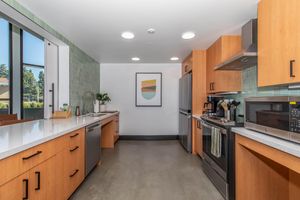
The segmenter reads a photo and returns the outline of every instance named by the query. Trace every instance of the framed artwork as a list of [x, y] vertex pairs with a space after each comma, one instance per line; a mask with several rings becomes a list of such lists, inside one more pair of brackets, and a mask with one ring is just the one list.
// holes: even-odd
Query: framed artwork
[[135, 87], [136, 91], [135, 95], [136, 107], [161, 107], [162, 105], [162, 73], [156, 72], [158, 73], [154, 73], [150, 72], [151, 73], [143, 72], [137, 72], [136, 75], [136, 83]]

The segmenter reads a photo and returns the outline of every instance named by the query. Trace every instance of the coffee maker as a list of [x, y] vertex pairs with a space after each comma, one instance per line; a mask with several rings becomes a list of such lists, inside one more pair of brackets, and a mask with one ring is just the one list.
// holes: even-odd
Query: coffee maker
[[208, 102], [204, 103], [204, 114], [211, 115], [215, 115], [217, 114], [218, 104], [219, 101], [224, 99], [224, 97], [220, 96], [211, 95], [207, 96], [207, 101]]

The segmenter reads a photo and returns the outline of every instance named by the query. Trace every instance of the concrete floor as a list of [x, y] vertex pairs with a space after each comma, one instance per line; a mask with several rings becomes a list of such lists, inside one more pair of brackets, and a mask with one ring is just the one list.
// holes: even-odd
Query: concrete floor
[[222, 197], [203, 172], [200, 159], [185, 152], [178, 142], [179, 141], [119, 141], [114, 150], [104, 150], [102, 153], [102, 164], [95, 168], [70, 199], [74, 200], [223, 200]]

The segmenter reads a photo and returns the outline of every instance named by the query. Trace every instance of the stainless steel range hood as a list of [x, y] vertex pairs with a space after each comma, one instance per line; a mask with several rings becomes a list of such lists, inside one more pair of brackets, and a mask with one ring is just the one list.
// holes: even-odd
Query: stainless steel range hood
[[242, 50], [241, 52], [222, 63], [216, 66], [215, 65], [215, 70], [235, 70], [237, 71], [245, 69], [249, 67], [255, 66], [257, 63], [257, 19], [252, 19], [246, 24], [242, 27]]

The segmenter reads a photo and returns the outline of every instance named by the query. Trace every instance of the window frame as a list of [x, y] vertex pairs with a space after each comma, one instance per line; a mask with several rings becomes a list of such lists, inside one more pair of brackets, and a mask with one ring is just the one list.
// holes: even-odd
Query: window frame
[[7, 21], [8, 25], [8, 45], [8, 61], [9, 63], [7, 67], [8, 67], [9, 73], [9, 97], [8, 101], [9, 103], [8, 114], [13, 114], [13, 66], [12, 68], [13, 60], [13, 50], [12, 33], [12, 24], [7, 19], [0, 15], [0, 19], [1, 18], [6, 21]]
[[12, 32], [12, 25], [8, 20], [9, 26], [9, 70], [10, 74], [9, 75], [10, 79], [9, 84], [9, 99], [9, 114], [13, 114], [13, 66], [12, 68], [13, 62], [13, 49]]
[[[23, 51], [24, 53], [24, 48], [23, 44], [24, 40], [23, 35], [24, 37], [24, 31], [25, 31], [43, 41], [44, 43], [44, 38], [32, 32], [21, 28], [20, 31], [20, 96], [20, 111], [21, 119], [24, 119], [24, 108], [23, 104], [24, 98], [24, 66], [31, 66], [41, 68], [45, 70], [45, 65], [39, 65], [27, 63], [24, 62], [24, 58]], [[44, 89], [44, 95], [43, 97], [45, 103], [45, 88]], [[43, 109], [44, 107], [45, 109], [45, 104], [44, 105]]]

